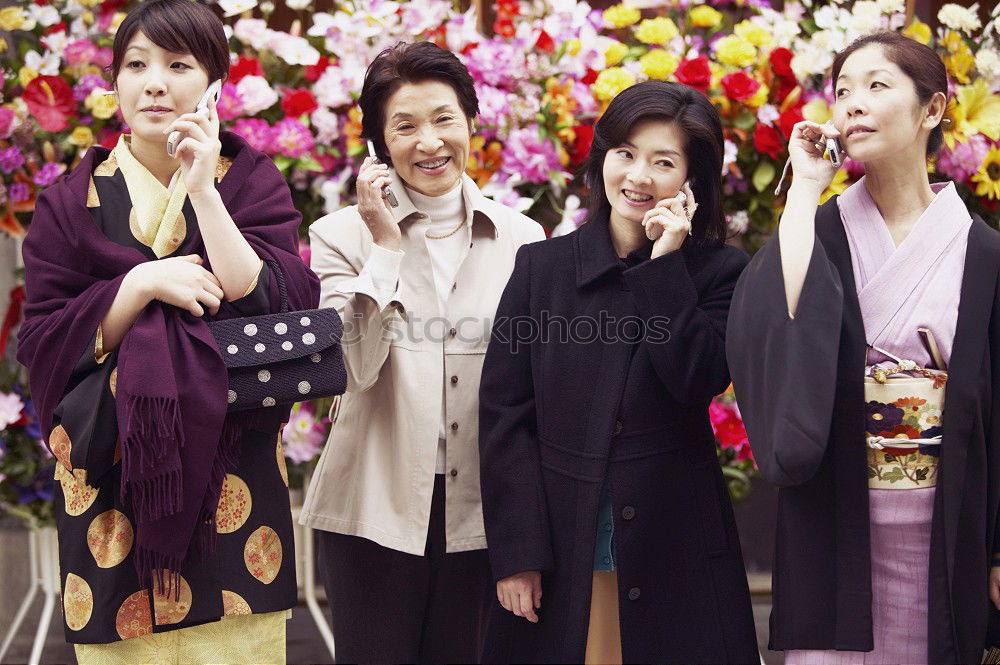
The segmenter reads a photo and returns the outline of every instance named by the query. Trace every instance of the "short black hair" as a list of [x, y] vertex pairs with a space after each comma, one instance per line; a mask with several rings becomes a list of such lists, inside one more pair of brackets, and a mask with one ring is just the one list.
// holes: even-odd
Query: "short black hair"
[[723, 204], [721, 175], [723, 166], [724, 140], [720, 115], [708, 98], [693, 88], [675, 82], [647, 81], [631, 86], [618, 94], [595, 125], [593, 140], [585, 167], [585, 183], [591, 192], [587, 222], [607, 218], [610, 213], [610, 203], [604, 186], [603, 169], [606, 156], [610, 150], [622, 145], [636, 126], [647, 120], [659, 120], [675, 124], [684, 138], [684, 150], [688, 165], [688, 181], [698, 206], [692, 221], [692, 236], [697, 245], [704, 247], [720, 244], [726, 240], [727, 232]]
[[116, 32], [113, 45], [113, 57], [111, 67], [111, 79], [114, 84], [124, 63], [126, 50], [137, 33], [142, 32], [155, 44], [173, 53], [191, 54], [206, 70], [210, 81], [223, 80], [228, 77], [230, 53], [222, 21], [208, 6], [189, 0], [147, 0], [129, 11]]
[[462, 110], [470, 124], [480, 111], [473, 79], [465, 65], [451, 52], [427, 41], [413, 43], [401, 42], [380, 52], [368, 67], [358, 103], [362, 112], [362, 138], [373, 141], [377, 155], [382, 162], [392, 165], [384, 138], [385, 106], [389, 98], [405, 83], [416, 83], [432, 80], [441, 82], [453, 88]]

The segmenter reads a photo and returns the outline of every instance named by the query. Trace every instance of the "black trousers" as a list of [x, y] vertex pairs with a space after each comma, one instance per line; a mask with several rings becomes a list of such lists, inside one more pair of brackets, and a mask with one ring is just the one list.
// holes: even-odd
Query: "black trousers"
[[445, 475], [438, 474], [435, 480], [425, 556], [417, 556], [386, 548], [364, 538], [316, 530], [320, 557], [319, 562], [331, 611], [337, 663], [387, 664], [392, 663], [479, 663], [489, 607], [495, 594], [486, 550], [455, 553], [445, 553]]

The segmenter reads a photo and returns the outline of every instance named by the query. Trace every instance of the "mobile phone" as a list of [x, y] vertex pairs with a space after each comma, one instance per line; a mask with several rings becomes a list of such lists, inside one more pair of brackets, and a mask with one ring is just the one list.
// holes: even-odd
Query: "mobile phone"
[[[398, 207], [398, 202], [389, 185], [385, 185], [382, 190], [382, 195], [388, 202], [391, 207]], [[376, 153], [373, 141], [369, 139], [367, 142], [368, 152], [374, 163], [381, 163]]]
[[[196, 106], [194, 113], [203, 114], [208, 114], [208, 103], [211, 98], [217, 103], [221, 92], [221, 88], [222, 84], [221, 80], [216, 80], [210, 84]], [[167, 155], [173, 158], [176, 147], [182, 139], [182, 132], [178, 131], [174, 131], [169, 134], [167, 142]]]
[[827, 152], [829, 153], [831, 161], [834, 166], [841, 167], [843, 160], [843, 149], [838, 138], [826, 138], [826, 144]]

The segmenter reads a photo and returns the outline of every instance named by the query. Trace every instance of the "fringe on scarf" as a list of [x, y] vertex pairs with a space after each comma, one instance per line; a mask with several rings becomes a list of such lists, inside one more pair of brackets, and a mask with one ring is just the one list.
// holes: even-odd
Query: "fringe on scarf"
[[213, 554], [215, 550], [217, 533], [215, 517], [223, 483], [227, 474], [236, 470], [240, 457], [242, 441], [245, 431], [259, 421], [253, 411], [227, 413], [222, 430], [218, 449], [213, 464], [204, 503], [201, 508], [193, 544], [195, 552], [203, 559]]
[[180, 572], [182, 564], [182, 557], [154, 551], [137, 545], [134, 556], [134, 564], [141, 583], [145, 584], [151, 579], [153, 583], [153, 592], [164, 597], [168, 597], [172, 594], [175, 601], [179, 601], [181, 588], [180, 581]]
[[124, 413], [124, 431], [123, 450], [130, 458], [130, 466], [137, 464], [138, 473], [143, 473], [155, 467], [166, 454], [185, 445], [179, 400], [175, 398], [130, 395], [127, 400]]
[[183, 481], [180, 466], [153, 477], [136, 480], [124, 480], [128, 477], [124, 472], [124, 455], [123, 457], [123, 480], [120, 488], [121, 498], [124, 502], [126, 494], [130, 493], [135, 517], [140, 522], [148, 523], [179, 512], [183, 509]]

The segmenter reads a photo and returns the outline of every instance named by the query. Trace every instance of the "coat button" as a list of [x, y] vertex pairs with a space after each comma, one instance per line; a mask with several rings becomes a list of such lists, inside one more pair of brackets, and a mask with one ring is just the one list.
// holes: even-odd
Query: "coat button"
[[453, 422], [451, 425], [451, 430], [453, 431], [457, 431], [458, 427], [458, 423], [457, 422]]
[[451, 328], [449, 331], [449, 336], [451, 337], [455, 337], [457, 334], [457, 329], [455, 328]]
[[628, 599], [632, 601], [638, 600], [641, 594], [639, 587], [634, 587], [629, 590], [628, 595]]
[[450, 472], [451, 477], [457, 477], [458, 473], [457, 469], [452, 468]]
[[628, 520], [632, 520], [635, 516], [635, 510], [633, 506], [625, 506], [622, 510], [622, 515], [623, 519]]
[[616, 420], [614, 428], [613, 435], [617, 435], [621, 433], [623, 426], [621, 422]]
[[457, 376], [453, 376], [450, 378], [450, 382], [453, 384], [457, 384], [459, 379], [458, 378]]
[[606, 532], [610, 532], [614, 529], [611, 523], [604, 523], [604, 528]]
[[603, 558], [603, 562], [605, 565], [609, 565], [611, 562], [611, 558], [608, 556], [604, 556]]

